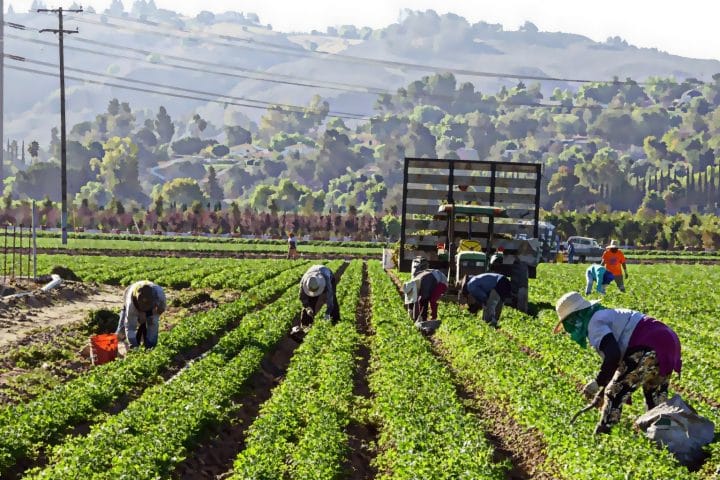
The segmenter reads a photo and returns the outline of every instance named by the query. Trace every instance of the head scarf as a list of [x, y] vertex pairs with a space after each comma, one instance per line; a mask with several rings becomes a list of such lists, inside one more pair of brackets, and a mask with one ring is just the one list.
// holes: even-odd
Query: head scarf
[[562, 322], [564, 329], [570, 334], [571, 338], [583, 348], [587, 348], [588, 325], [591, 318], [596, 312], [604, 308], [600, 303], [593, 303], [590, 307], [574, 312], [566, 317]]

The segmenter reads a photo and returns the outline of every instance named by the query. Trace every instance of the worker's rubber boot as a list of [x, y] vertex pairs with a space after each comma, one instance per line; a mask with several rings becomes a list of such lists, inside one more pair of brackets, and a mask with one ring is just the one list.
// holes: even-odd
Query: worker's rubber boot
[[440, 321], [436, 320], [431, 320], [427, 321], [419, 321], [415, 322], [415, 326], [425, 335], [432, 335], [437, 329], [440, 325]]
[[291, 330], [289, 336], [294, 340], [300, 344], [303, 340], [306, 333], [302, 326], [296, 325]]

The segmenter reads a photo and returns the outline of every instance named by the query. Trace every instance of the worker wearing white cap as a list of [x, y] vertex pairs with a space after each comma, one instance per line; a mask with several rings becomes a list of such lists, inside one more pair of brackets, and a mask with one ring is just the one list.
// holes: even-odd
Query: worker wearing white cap
[[337, 282], [333, 273], [330, 269], [322, 265], [314, 265], [308, 269], [301, 279], [300, 292], [300, 298], [303, 308], [300, 317], [300, 324], [293, 327], [291, 334], [296, 334], [310, 326], [314, 320], [315, 315], [325, 303], [326, 309], [325, 318], [331, 320], [334, 325], [340, 320], [339, 309], [336, 293]]

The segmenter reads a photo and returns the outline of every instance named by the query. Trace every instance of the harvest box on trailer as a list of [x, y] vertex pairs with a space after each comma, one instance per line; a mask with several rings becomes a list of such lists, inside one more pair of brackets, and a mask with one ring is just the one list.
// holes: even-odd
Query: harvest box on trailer
[[480, 273], [488, 269], [491, 258], [497, 260], [492, 269], [510, 277], [518, 306], [526, 310], [528, 277], [533, 278], [542, 252], [539, 237], [539, 212], [542, 168], [540, 164], [504, 162], [448, 160], [405, 158], [404, 170], [402, 224], [399, 259], [401, 271], [410, 271], [413, 259], [419, 256], [426, 259], [429, 267], [446, 271], [451, 283], [457, 286], [464, 275]]

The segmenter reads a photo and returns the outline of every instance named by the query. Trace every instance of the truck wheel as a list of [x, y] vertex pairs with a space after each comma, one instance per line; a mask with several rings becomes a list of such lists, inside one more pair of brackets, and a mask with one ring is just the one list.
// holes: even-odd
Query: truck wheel
[[517, 310], [526, 313], [529, 311], [528, 305], [529, 300], [528, 295], [528, 288], [522, 288], [518, 289], [517, 295], [516, 306]]
[[584, 256], [580, 257], [580, 261], [581, 263], [585, 263], [586, 262], [586, 258], [587, 257]]

